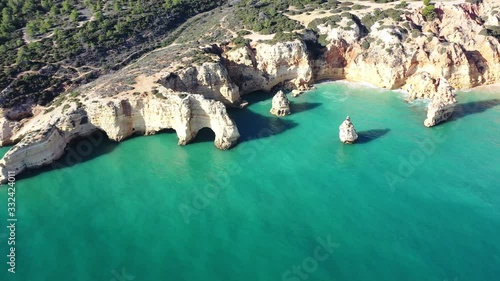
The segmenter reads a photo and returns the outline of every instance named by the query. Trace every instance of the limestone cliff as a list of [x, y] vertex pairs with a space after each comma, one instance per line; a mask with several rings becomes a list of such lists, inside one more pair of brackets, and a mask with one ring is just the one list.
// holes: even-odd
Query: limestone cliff
[[436, 20], [428, 22], [423, 19], [420, 6], [402, 15], [398, 22], [387, 18], [383, 24], [379, 21], [368, 27], [363, 26], [359, 20], [355, 21], [344, 18], [334, 25], [324, 23], [313, 27], [316, 33], [309, 30], [302, 33], [303, 40], [280, 42], [256, 40], [242, 47], [232, 47], [222, 44], [196, 49], [196, 57], [202, 51], [210, 61], [201, 64], [188, 61], [184, 63], [172, 63], [154, 74], [157, 83], [175, 91], [184, 91], [201, 94], [208, 98], [219, 100], [228, 105], [239, 106], [242, 101], [241, 96], [258, 90], [269, 91], [278, 86], [285, 86], [292, 89], [305, 90], [314, 82], [326, 79], [345, 79], [370, 83], [384, 88], [393, 89], [402, 88], [410, 93], [410, 99], [421, 98], [430, 98], [437, 92], [436, 83], [441, 78], [445, 78], [455, 89], [464, 89], [500, 81], [500, 43], [497, 38], [483, 34], [486, 26], [479, 18], [489, 16], [490, 4], [447, 4], [439, 3], [435, 6], [439, 16]]
[[306, 44], [300, 40], [296, 40], [291, 42], [282, 42], [274, 44], [262, 43], [256, 44], [254, 48], [247, 46], [229, 51], [223, 54], [232, 80], [236, 83], [240, 89], [241, 94], [246, 94], [260, 90], [269, 91], [274, 87], [283, 83], [288, 82], [298, 89], [307, 89], [308, 85], [312, 82], [313, 74], [308, 52]]
[[40, 167], [51, 163], [63, 155], [66, 145], [73, 139], [88, 135], [97, 130], [104, 131], [111, 140], [120, 141], [134, 134], [141, 134], [150, 135], [165, 129], [175, 129], [181, 146], [190, 142], [202, 128], [211, 128], [215, 134], [215, 145], [220, 149], [229, 149], [237, 143], [239, 137], [239, 133], [234, 123], [227, 115], [225, 106], [221, 102], [205, 99], [202, 95], [187, 94], [179, 95], [173, 94], [166, 89], [160, 89], [160, 95], [149, 95], [118, 97], [99, 102], [94, 101], [89, 102], [78, 108], [75, 103], [69, 103], [65, 113], [61, 108], [40, 119], [41, 121], [24, 130], [4, 135], [2, 141], [9, 141], [9, 138], [23, 138], [20, 142], [10, 149], [0, 162], [0, 181], [4, 181], [9, 170], [20, 173], [26, 169]]
[[8, 109], [0, 112], [0, 145], [15, 144], [0, 163], [3, 173], [10, 168], [21, 170], [46, 164], [61, 156], [63, 147], [74, 138], [102, 129], [113, 140], [120, 141], [134, 134], [153, 134], [163, 129], [174, 128], [182, 145], [192, 140], [200, 128], [210, 127], [216, 134], [215, 145], [222, 149], [228, 149], [236, 143], [239, 135], [235, 125], [227, 115], [225, 105], [243, 107], [242, 96], [258, 90], [270, 91], [280, 87], [300, 91], [306, 90], [316, 81], [327, 79], [345, 79], [366, 82], [390, 89], [401, 88], [409, 93], [409, 99], [431, 98], [425, 126], [432, 126], [447, 119], [451, 114], [456, 101], [451, 88], [462, 89], [500, 81], [500, 41], [484, 32], [487, 26], [498, 22], [498, 16], [490, 16], [492, 1], [482, 4], [436, 4], [437, 20], [425, 22], [419, 7], [401, 15], [399, 19], [385, 19], [367, 27], [352, 15], [334, 23], [323, 23], [310, 27], [314, 30], [302, 31], [302, 38], [286, 42], [253, 40], [249, 43], [238, 47], [226, 42], [205, 46], [174, 44], [149, 53], [132, 64], [110, 75], [102, 77], [77, 89], [65, 101], [58, 100], [45, 109], [46, 113], [32, 113]]
[[[318, 29], [319, 34], [326, 36], [328, 44], [325, 51], [314, 63], [317, 77], [321, 79], [336, 78], [345, 78], [350, 80], [368, 82], [381, 87], [393, 89], [402, 87], [409, 92], [411, 98], [430, 98], [438, 89], [429, 85], [432, 80], [436, 81], [441, 77], [447, 80], [455, 89], [464, 89], [500, 81], [500, 44], [497, 38], [484, 35], [485, 23], [480, 20], [481, 16], [488, 17], [491, 8], [488, 3], [478, 5], [466, 3], [455, 5], [439, 3], [435, 6], [441, 16], [433, 22], [426, 22], [420, 13], [421, 8], [415, 9], [406, 15], [402, 15], [403, 20], [399, 23], [382, 25], [378, 22], [371, 26], [368, 34], [362, 36], [357, 29], [350, 28], [351, 32], [345, 33], [337, 31], [343, 27], [325, 25]], [[418, 85], [422, 83], [427, 86]]]
[[173, 72], [166, 73], [159, 81], [159, 83], [166, 87], [175, 91], [192, 93], [204, 95], [207, 98], [218, 100], [230, 105], [237, 105], [241, 103], [241, 99], [239, 89], [232, 81], [229, 77], [227, 68], [223, 67], [220, 62], [209, 62], [196, 66], [192, 66]]

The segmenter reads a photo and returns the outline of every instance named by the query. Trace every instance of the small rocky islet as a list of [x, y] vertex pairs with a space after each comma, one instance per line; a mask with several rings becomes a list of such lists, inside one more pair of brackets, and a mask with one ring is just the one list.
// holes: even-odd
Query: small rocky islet
[[351, 144], [355, 142], [358, 138], [358, 136], [356, 132], [356, 130], [349, 116], [347, 116], [343, 123], [340, 125], [339, 130], [339, 139], [345, 144]]
[[[136, 62], [109, 75], [104, 76], [54, 100], [49, 106], [14, 107], [1, 109], [0, 129], [0, 145], [13, 145], [0, 162], [0, 181], [5, 181], [8, 170], [22, 171], [47, 165], [59, 158], [70, 141], [100, 130], [113, 140], [120, 141], [134, 134], [151, 135], [165, 129], [175, 129], [181, 146], [190, 143], [201, 128], [211, 128], [215, 134], [215, 146], [221, 149], [229, 149], [238, 143], [239, 130], [226, 112], [226, 107], [245, 107], [244, 95], [257, 91], [271, 91], [279, 86], [292, 90], [292, 96], [298, 96], [317, 81], [343, 79], [366, 82], [388, 89], [401, 89], [409, 94], [409, 99], [426, 98], [430, 100], [424, 125], [430, 127], [445, 121], [451, 116], [457, 103], [453, 90], [470, 88], [500, 81], [500, 42], [494, 35], [482, 31], [499, 24], [498, 15], [485, 17], [498, 6], [494, 0], [481, 3], [435, 4], [440, 16], [433, 20], [426, 20], [420, 7], [411, 7], [409, 12], [401, 15], [395, 25], [382, 25], [378, 21], [367, 27], [348, 14], [334, 24], [327, 18], [308, 22], [306, 30], [295, 38], [265, 41], [248, 36], [248, 42], [242, 45], [224, 42], [196, 46], [175, 44], [147, 54]], [[284, 92], [279, 92], [273, 97], [271, 113], [278, 116], [290, 115], [290, 104]], [[346, 119], [339, 129], [339, 136], [344, 143], [354, 143], [357, 136], [351, 121]], [[167, 60], [161, 58], [174, 52], [183, 58], [179, 60]]]
[[270, 109], [271, 114], [278, 116], [285, 116], [291, 114], [290, 107], [290, 102], [283, 91], [281, 90], [273, 97], [272, 102], [272, 106], [271, 111]]

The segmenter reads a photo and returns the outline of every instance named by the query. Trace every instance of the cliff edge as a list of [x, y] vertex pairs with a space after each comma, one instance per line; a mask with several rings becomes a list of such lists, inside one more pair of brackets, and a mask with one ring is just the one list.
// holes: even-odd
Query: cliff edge
[[[316, 18], [307, 22], [301, 21], [303, 29], [287, 34], [264, 36], [253, 33], [246, 36], [243, 44], [225, 40], [214, 39], [212, 44], [176, 43], [151, 52], [124, 68], [71, 91], [57, 98], [48, 107], [31, 106], [21, 109], [7, 108], [0, 112], [0, 143], [4, 145], [15, 144], [0, 162], [1, 174], [5, 175], [7, 170], [20, 171], [49, 164], [64, 153], [64, 147], [74, 139], [102, 129], [112, 140], [120, 141], [134, 134], [153, 134], [161, 130], [171, 128], [176, 131], [181, 145], [189, 143], [201, 128], [208, 127], [216, 133], [215, 146], [227, 150], [236, 144], [239, 136], [238, 130], [226, 111], [226, 106], [242, 108], [245, 104], [244, 95], [257, 91], [272, 91], [281, 89], [305, 91], [315, 82], [327, 79], [332, 80], [343, 79], [366, 82], [389, 89], [402, 89], [409, 93], [409, 100], [421, 98], [431, 99], [425, 126], [432, 126], [444, 121], [451, 115], [456, 102], [452, 89], [464, 89], [500, 81], [500, 43], [497, 36], [490, 32], [491, 25], [498, 24], [499, 12], [495, 12], [499, 3], [485, 1], [480, 4], [436, 4], [437, 19], [427, 22], [421, 12], [422, 8], [413, 3], [407, 10], [386, 16], [380, 9], [371, 12], [381, 14], [381, 20], [371, 21], [366, 13], [361, 19], [353, 12], [344, 12], [333, 15], [329, 12], [315, 14]], [[214, 19], [215, 24], [212, 29], [203, 27], [209, 37], [232, 25], [228, 16]], [[280, 14], [292, 18], [306, 17], [307, 13], [291, 17], [291, 9]], [[196, 27], [182, 29], [187, 34], [191, 34]], [[234, 31], [227, 30], [226, 34], [240, 38]]]

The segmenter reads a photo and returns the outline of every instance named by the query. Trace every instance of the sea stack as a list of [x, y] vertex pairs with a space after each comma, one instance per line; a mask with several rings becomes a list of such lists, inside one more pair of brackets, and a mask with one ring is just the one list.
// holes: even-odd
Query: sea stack
[[270, 111], [273, 115], [280, 116], [285, 116], [290, 114], [291, 113], [290, 108], [290, 103], [286, 96], [284, 92], [280, 90], [273, 98], [272, 101], [272, 108]]
[[447, 80], [442, 77], [439, 82], [439, 85], [436, 93], [428, 106], [427, 113], [427, 118], [424, 122], [425, 127], [431, 127], [436, 125], [442, 122], [447, 120], [452, 114], [454, 110], [455, 105], [457, 102], [455, 98], [455, 94], [453, 92], [453, 88], [449, 84]]
[[340, 125], [339, 130], [339, 137], [342, 142], [346, 144], [351, 144], [355, 142], [357, 140], [358, 136], [354, 127], [354, 126], [351, 121], [349, 116], [347, 116], [344, 122]]

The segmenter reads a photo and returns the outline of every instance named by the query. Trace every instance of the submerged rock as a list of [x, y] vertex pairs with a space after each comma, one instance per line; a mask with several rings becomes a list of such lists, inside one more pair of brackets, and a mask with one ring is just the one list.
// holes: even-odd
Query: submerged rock
[[446, 79], [440, 78], [439, 84], [436, 95], [432, 99], [428, 106], [427, 113], [427, 118], [424, 122], [425, 127], [431, 127], [436, 125], [442, 122], [447, 120], [452, 114], [454, 110], [455, 105], [457, 102], [455, 98], [455, 94], [453, 92], [453, 88], [451, 87]]
[[272, 103], [272, 108], [270, 111], [273, 115], [280, 116], [285, 116], [290, 114], [291, 113], [290, 108], [290, 103], [285, 94], [283, 91], [279, 91], [273, 98]]
[[347, 116], [345, 121], [340, 125], [339, 130], [339, 137], [342, 142], [348, 144], [353, 143], [357, 140], [358, 136], [354, 127], [354, 126], [351, 121], [349, 116]]

